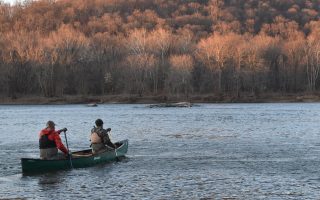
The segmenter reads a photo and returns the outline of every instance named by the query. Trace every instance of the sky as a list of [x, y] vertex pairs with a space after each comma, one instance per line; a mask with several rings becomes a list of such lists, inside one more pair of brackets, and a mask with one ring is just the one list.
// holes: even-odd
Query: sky
[[10, 3], [12, 5], [16, 3], [17, 2], [23, 2], [26, 0], [0, 0], [0, 2]]
[[14, 1], [15, 3], [15, 0], [1, 0], [6, 3], [11, 3], [12, 5]]
[[22, 2], [20, 1], [22, 0], [0, 0], [1, 1], [3, 2], [12, 4], [18, 1]]

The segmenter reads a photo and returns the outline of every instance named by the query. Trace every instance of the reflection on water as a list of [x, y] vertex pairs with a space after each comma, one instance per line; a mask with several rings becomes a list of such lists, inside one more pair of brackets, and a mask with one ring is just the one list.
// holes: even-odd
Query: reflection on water
[[[104, 198], [119, 199], [266, 199], [317, 199], [320, 195], [320, 173], [319, 164], [320, 140], [319, 136], [320, 104], [201, 104], [200, 106], [189, 108], [148, 108], [144, 105], [102, 105], [97, 108], [87, 107], [82, 105], [36, 106], [0, 106], [0, 198], [51, 199], [100, 199]], [[112, 139], [116, 141], [128, 138], [130, 142], [128, 156], [119, 162], [109, 163], [88, 168], [55, 172], [31, 176], [21, 176], [20, 157], [38, 157], [38, 133], [49, 119], [55, 121], [59, 128], [68, 127], [68, 142], [72, 151], [89, 148], [89, 134], [96, 118], [104, 119], [106, 127], [112, 127]]]
[[33, 175], [34, 177], [38, 177], [38, 183], [41, 188], [42, 186], [44, 190], [47, 187], [55, 187], [59, 186], [60, 183], [64, 181], [65, 176], [67, 175], [68, 171], [60, 171], [58, 172], [47, 173], [40, 175]]

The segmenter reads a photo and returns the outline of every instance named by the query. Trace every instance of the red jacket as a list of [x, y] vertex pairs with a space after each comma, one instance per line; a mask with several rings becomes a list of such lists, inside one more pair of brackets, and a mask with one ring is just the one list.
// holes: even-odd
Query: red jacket
[[39, 134], [39, 138], [41, 138], [42, 135], [47, 135], [49, 140], [54, 141], [56, 145], [57, 148], [63, 152], [63, 153], [68, 154], [68, 150], [65, 147], [62, 142], [59, 133], [60, 135], [61, 131], [57, 131], [53, 130], [52, 130], [45, 129], [41, 130]]

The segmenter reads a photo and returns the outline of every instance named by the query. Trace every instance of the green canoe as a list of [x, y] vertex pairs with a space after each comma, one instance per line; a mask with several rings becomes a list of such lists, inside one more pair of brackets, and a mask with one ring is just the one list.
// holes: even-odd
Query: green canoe
[[127, 152], [128, 148], [128, 140], [125, 140], [115, 143], [118, 147], [115, 151], [108, 150], [97, 154], [92, 154], [92, 150], [90, 149], [74, 152], [72, 152], [72, 168], [71, 166], [70, 159], [49, 160], [45, 160], [32, 158], [21, 158], [22, 170], [23, 174], [34, 173], [39, 173], [43, 172], [60, 170], [74, 168], [82, 168], [92, 166], [98, 164], [116, 160], [120, 157], [124, 157]]

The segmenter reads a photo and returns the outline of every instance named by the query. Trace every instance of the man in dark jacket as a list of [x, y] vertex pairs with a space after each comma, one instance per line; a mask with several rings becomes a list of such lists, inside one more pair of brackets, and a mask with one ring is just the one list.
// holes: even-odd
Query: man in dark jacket
[[115, 149], [116, 147], [117, 146], [112, 143], [108, 134], [111, 130], [111, 128], [105, 129], [103, 129], [103, 122], [101, 119], [97, 119], [95, 122], [96, 126], [91, 131], [90, 139], [91, 141], [91, 145], [93, 153], [97, 153], [97, 152], [109, 149]]
[[[68, 155], [68, 151], [65, 147], [62, 142], [59, 134], [64, 131], [67, 131], [67, 128], [62, 129], [57, 131], [55, 131], [55, 123], [52, 121], [48, 121], [46, 125], [46, 128], [40, 131], [39, 136], [39, 138], [40, 158], [45, 159], [56, 159], [63, 158]], [[58, 153], [58, 149], [64, 153], [64, 156], [59, 154]]]

